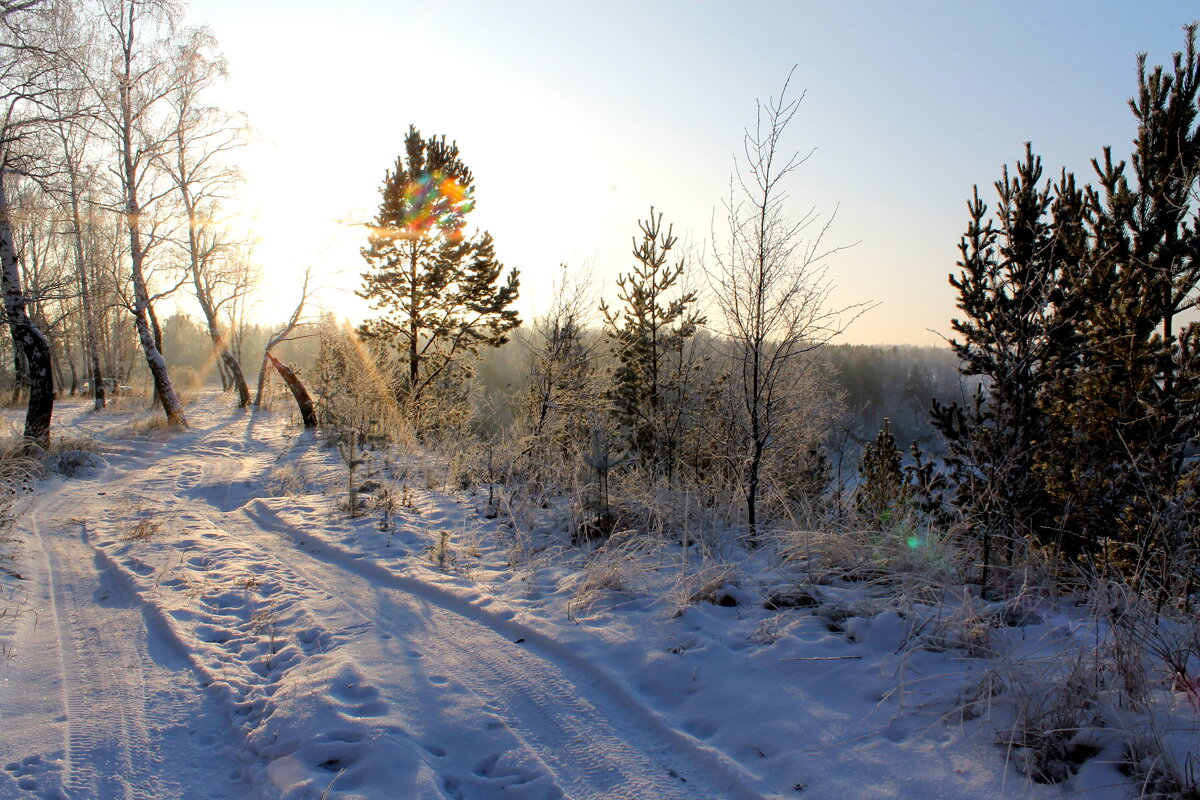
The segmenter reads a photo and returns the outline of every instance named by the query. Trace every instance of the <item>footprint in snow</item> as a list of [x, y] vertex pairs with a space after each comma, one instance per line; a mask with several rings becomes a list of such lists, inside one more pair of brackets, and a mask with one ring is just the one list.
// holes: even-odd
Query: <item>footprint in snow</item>
[[468, 777], [468, 783], [475, 788], [481, 790], [489, 797], [499, 789], [506, 797], [513, 790], [520, 790], [520, 796], [535, 800], [560, 800], [563, 796], [562, 791], [548, 781], [547, 776], [540, 772], [528, 769], [505, 758], [509, 754], [501, 752], [489, 755], [476, 764]]
[[348, 682], [339, 682], [330, 692], [330, 696], [346, 706], [344, 712], [347, 716], [360, 718], [365, 717], [377, 717], [386, 715], [388, 710], [387, 703], [381, 699], [379, 690], [371, 685], [352, 680]]
[[297, 637], [303, 652], [307, 655], [324, 652], [328, 649], [329, 640], [330, 636], [326, 630], [320, 627], [315, 626], [300, 632]]
[[4, 765], [4, 769], [11, 777], [20, 789], [29, 792], [35, 792], [40, 788], [39, 779], [40, 774], [46, 771], [48, 767], [40, 755], [30, 755], [18, 761], [10, 762]]

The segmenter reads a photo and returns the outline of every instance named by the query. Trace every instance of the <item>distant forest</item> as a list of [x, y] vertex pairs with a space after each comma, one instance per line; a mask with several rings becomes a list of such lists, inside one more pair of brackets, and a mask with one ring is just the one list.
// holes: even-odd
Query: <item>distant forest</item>
[[[960, 375], [958, 357], [948, 348], [914, 346], [829, 344], [820, 351], [834, 396], [840, 397], [840, 409], [827, 446], [835, 463], [840, 452], [847, 477], [855, 471], [862, 446], [873, 440], [887, 417], [894, 437], [903, 448], [913, 441], [932, 456], [941, 453], [945, 446], [931, 423], [930, 410], [933, 399], [943, 404], [963, 401], [977, 382]], [[513, 408], [529, 370], [530, 349], [527, 331], [521, 330], [504, 346], [486, 351], [475, 370], [476, 426], [505, 428], [513, 422]], [[222, 386], [220, 361], [213, 356], [212, 343], [201, 322], [183, 313], [176, 313], [162, 321], [163, 353], [170, 361], [174, 378], [184, 391]], [[151, 380], [131, 325], [125, 338], [114, 338], [105, 359], [108, 375], [120, 383], [148, 394]], [[282, 360], [294, 366], [301, 376], [313, 374], [319, 350], [319, 325], [313, 325], [308, 334], [282, 343], [275, 349]], [[229, 345], [237, 357], [257, 369], [257, 360], [275, 326], [242, 323], [233, 333]], [[62, 396], [85, 393], [83, 371], [70, 360], [68, 354], [55, 360], [56, 383]], [[0, 338], [0, 397], [13, 398], [15, 389], [11, 339]], [[327, 315], [322, 325], [342, 325], [334, 317]], [[247, 376], [252, 382], [257, 375], [251, 370]], [[602, 331], [595, 331], [596, 340], [602, 340]]]
[[[887, 418], [894, 437], [902, 448], [915, 441], [923, 451], [935, 456], [944, 451], [944, 443], [933, 426], [930, 413], [933, 400], [942, 404], [963, 403], [980, 380], [961, 376], [959, 360], [951, 349], [924, 346], [827, 344], [818, 353], [825, 367], [824, 375], [839, 406], [825, 444], [836, 469], [839, 453], [842, 461], [840, 472], [849, 477], [857, 470], [858, 457], [864, 445], [874, 440]], [[528, 372], [529, 348], [525, 332], [519, 332], [509, 344], [487, 353], [478, 367], [476, 379], [480, 389], [479, 397], [512, 398], [515, 382]], [[481, 422], [502, 426], [512, 421], [512, 410], [506, 401], [481, 413]]]

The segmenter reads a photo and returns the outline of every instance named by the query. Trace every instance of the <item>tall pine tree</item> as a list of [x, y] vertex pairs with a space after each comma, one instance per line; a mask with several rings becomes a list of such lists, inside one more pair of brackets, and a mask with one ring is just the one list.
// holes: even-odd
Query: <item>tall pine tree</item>
[[985, 534], [985, 565], [989, 533], [1030, 537], [1073, 560], [1130, 578], [1137, 587], [1152, 578], [1160, 598], [1194, 580], [1198, 550], [1197, 483], [1193, 452], [1200, 435], [1200, 325], [1186, 317], [1200, 302], [1200, 217], [1195, 201], [1200, 183], [1200, 58], [1195, 49], [1196, 26], [1191, 26], [1171, 69], [1147, 69], [1144, 57], [1138, 59], [1138, 93], [1129, 103], [1138, 125], [1131, 162], [1115, 161], [1109, 148], [1093, 163], [1098, 185], [1081, 187], [1065, 172], [1056, 186], [1040, 186], [1041, 167], [1029, 151], [1013, 179], [1006, 174], [996, 185], [1001, 199], [996, 228], [976, 192], [958, 276], [951, 276], [964, 317], [953, 324], [963, 339], [953, 342], [966, 374], [985, 377], [973, 410], [935, 405], [935, 421], [950, 442], [949, 463], [959, 478], [960, 501]]
[[614, 412], [628, 447], [659, 474], [671, 475], [694, 403], [691, 391], [696, 365], [688, 356], [688, 345], [704, 320], [694, 308], [696, 292], [675, 289], [684, 271], [684, 260], [669, 261], [676, 240], [670, 227], [663, 231], [662, 215], [651, 207], [648, 219], [639, 222], [642, 238], [633, 240], [634, 267], [618, 279], [620, 310], [613, 310], [603, 302], [601, 306], [618, 363], [614, 376]]
[[1088, 192], [1090, 245], [1077, 285], [1080, 356], [1075, 370], [1060, 372], [1046, 405], [1063, 432], [1043, 466], [1051, 491], [1068, 506], [1062, 524], [1080, 538], [1080, 549], [1138, 580], [1152, 573], [1161, 581], [1175, 580], [1180, 554], [1194, 548], [1194, 470], [1189, 454], [1200, 433], [1200, 377], [1197, 360], [1200, 326], [1181, 317], [1196, 308], [1200, 292], [1200, 237], [1195, 199], [1200, 183], [1200, 130], [1197, 101], [1200, 96], [1200, 59], [1195, 48], [1196, 26], [1188, 27], [1184, 51], [1175, 54], [1172, 69], [1147, 69], [1144, 55], [1138, 58], [1138, 92], [1129, 104], [1138, 125], [1130, 164], [1114, 160], [1109, 149], [1093, 163], [1100, 186]]
[[404, 376], [397, 393], [414, 422], [419, 418], [422, 398], [429, 389], [461, 367], [464, 356], [476, 353], [482, 346], [495, 347], [507, 342], [507, 334], [521, 323], [512, 305], [518, 296], [518, 272], [511, 269], [503, 281], [504, 266], [496, 259], [493, 239], [487, 231], [471, 236], [465, 235], [466, 217], [474, 206], [473, 175], [460, 157], [456, 142], [447, 143], [444, 136], [425, 138], [412, 126], [405, 137], [405, 153], [386, 174], [379, 211], [362, 254], [370, 266], [359, 294], [383, 314], [362, 324], [360, 334], [385, 341], [394, 347], [404, 363]]
[[1054, 541], [1055, 506], [1033, 468], [1035, 454], [1047, 439], [1049, 423], [1038, 398], [1049, 377], [1048, 365], [1058, 363], [1070, 341], [1070, 321], [1058, 314], [1071, 257], [1057, 232], [1077, 224], [1073, 219], [1058, 220], [1050, 215], [1056, 193], [1044, 179], [1041, 162], [1027, 143], [1025, 157], [1011, 174], [1006, 166], [995, 186], [999, 199], [996, 220], [987, 217], [987, 207], [976, 190], [968, 206], [970, 217], [967, 231], [960, 243], [960, 274], [950, 276], [963, 316], [951, 322], [960, 338], [951, 341], [966, 376], [982, 376], [987, 390], [981, 389], [972, 409], [934, 404], [934, 422], [948, 442], [961, 505], [969, 512], [983, 543], [985, 571], [997, 536], [1010, 546], [1021, 536]]

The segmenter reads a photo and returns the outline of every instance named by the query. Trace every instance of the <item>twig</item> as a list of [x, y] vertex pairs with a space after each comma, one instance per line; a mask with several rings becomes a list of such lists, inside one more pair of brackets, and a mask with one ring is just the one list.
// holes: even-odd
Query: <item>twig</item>
[[335, 783], [345, 772], [346, 769], [342, 767], [332, 779], [320, 796], [320, 800], [325, 800], [329, 797]]

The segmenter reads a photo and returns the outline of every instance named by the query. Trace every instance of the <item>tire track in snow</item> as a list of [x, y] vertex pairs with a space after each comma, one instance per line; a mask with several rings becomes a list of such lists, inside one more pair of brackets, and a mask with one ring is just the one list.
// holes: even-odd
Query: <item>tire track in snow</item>
[[[241, 511], [254, 524], [245, 530], [269, 534], [278, 546], [263, 548], [326, 594], [340, 598], [353, 612], [411, 648], [406, 656], [423, 660], [425, 677], [432, 683], [463, 688], [480, 696], [494, 712], [482, 724], [509, 728], [571, 798], [629, 798], [695, 800], [702, 798], [760, 798], [737, 776], [737, 768], [702, 750], [666, 726], [602, 673], [577, 660], [546, 636], [473, 608], [468, 602], [416, 580], [400, 576], [326, 543], [298, 546], [302, 534], [278, 518], [264, 501], [254, 501]], [[468, 770], [477, 778], [496, 768], [501, 753], [492, 753]], [[450, 774], [446, 784], [453, 798], [462, 779]]]
[[46, 578], [49, 568], [45, 552], [36, 543], [25, 559], [25, 585], [0, 600], [0, 617], [8, 616], [8, 647], [2, 648], [4, 660], [0, 668], [0, 762], [4, 764], [0, 777], [0, 797], [62, 798], [63, 773], [66, 759], [64, 670], [62, 665], [59, 627], [56, 620], [53, 592]]
[[[31, 513], [28, 526], [39, 541], [47, 567], [63, 672], [63, 703], [66, 713], [66, 771], [64, 782], [68, 797], [101, 800], [210, 800], [242, 796], [238, 787], [227, 780], [232, 770], [220, 771], [222, 746], [212, 727], [225, 727], [213, 717], [213, 709], [179, 654], [150, 636], [143, 613], [135, 599], [101, 563], [83, 539], [69, 533], [41, 529], [46, 509]], [[67, 506], [62, 496], [50, 508]]]
[[[438, 776], [439, 786], [410, 796], [476, 799], [486, 797], [676, 800], [755, 798], [738, 769], [669, 728], [600, 671], [574, 657], [547, 638], [473, 607], [468, 601], [355, 558], [355, 554], [322, 544], [318, 553], [307, 552], [298, 544], [304, 535], [273, 515], [272, 506], [244, 491], [269, 469], [275, 450], [264, 443], [231, 436], [240, 423], [214, 425], [180, 434], [173, 445], [128, 458], [108, 476], [124, 494], [137, 496], [180, 520], [209, 522], [213, 538], [195, 542], [200, 551], [242, 558], [264, 577], [269, 573], [285, 595], [302, 604], [295, 615], [316, 624], [294, 631], [304, 655], [298, 666], [326, 686], [345, 726], [292, 748], [305, 768], [350, 769], [335, 791], [351, 790], [356, 759], [364, 769], [373, 748], [418, 759]], [[140, 587], [142, 603], [158, 603], [147, 589], [150, 579], [135, 571], [138, 565], [112, 559], [112, 538], [95, 535], [90, 543]], [[259, 720], [275, 713], [286, 685], [262, 674]], [[329, 640], [340, 655], [304, 646], [303, 636], [319, 629], [314, 643]], [[355, 666], [327, 676], [324, 672], [325, 657], [348, 659]], [[185, 647], [194, 631], [178, 629]], [[242, 653], [230, 650], [225, 656], [240, 664]], [[286, 725], [286, 718], [262, 724]]]
[[[47, 554], [65, 676], [64, 686], [67, 717], [67, 790], [71, 796], [105, 798], [152, 798], [166, 795], [162, 786], [148, 767], [153, 757], [146, 717], [146, 694], [141, 670], [142, 654], [136, 651], [137, 625], [116, 586], [84, 572], [84, 566], [91, 561], [89, 548], [66, 537], [41, 537], [41, 543]], [[89, 611], [93, 603], [102, 603], [110, 612], [103, 619]]]

